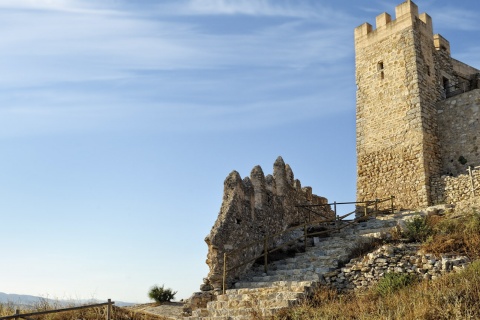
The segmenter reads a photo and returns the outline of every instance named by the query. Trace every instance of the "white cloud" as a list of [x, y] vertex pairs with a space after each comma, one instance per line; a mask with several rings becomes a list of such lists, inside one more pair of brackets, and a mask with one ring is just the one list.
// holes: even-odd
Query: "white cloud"
[[31, 10], [54, 11], [69, 13], [99, 14], [103, 14], [108, 13], [112, 14], [114, 11], [95, 9], [92, 7], [87, 5], [86, 1], [76, 0], [0, 0], [0, 9], [21, 10]]
[[273, 16], [296, 17], [302, 17], [300, 18], [310, 17], [314, 14], [312, 11], [298, 5], [294, 7], [291, 6], [287, 3], [273, 2], [266, 0], [214, 0], [190, 0], [185, 8], [185, 12], [190, 14], [211, 15], [234, 15], [236, 14], [260, 16]]
[[343, 12], [332, 9], [323, 3], [317, 2], [304, 2], [293, 0], [187, 0], [186, 2], [182, 1], [177, 1], [173, 3], [158, 5], [159, 12], [168, 12], [172, 14], [183, 15], [245, 15], [250, 16], [281, 17], [307, 19], [315, 19], [326, 24], [337, 25], [349, 21], [349, 16]]
[[2, 42], [0, 42], [0, 60], [7, 62], [0, 66], [0, 70], [4, 76], [0, 81], [0, 85], [7, 86], [18, 85], [29, 86], [60, 81], [79, 81], [106, 80], [127, 77], [130, 70], [174, 70], [220, 68], [235, 66], [262, 66], [301, 67], [320, 62], [333, 62], [348, 55], [348, 45], [349, 29], [336, 27], [326, 28], [312, 28], [304, 30], [301, 23], [284, 23], [261, 28], [248, 34], [229, 35], [205, 31], [191, 23], [153, 20], [129, 15], [111, 15], [67, 14], [59, 13], [39, 14], [30, 11], [10, 12], [0, 13], [2, 24]]

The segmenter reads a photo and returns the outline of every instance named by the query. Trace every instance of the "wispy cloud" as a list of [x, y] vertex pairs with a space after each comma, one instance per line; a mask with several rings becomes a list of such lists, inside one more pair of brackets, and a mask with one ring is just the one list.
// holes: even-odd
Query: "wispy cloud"
[[[2, 24], [2, 40], [0, 44], [0, 89], [4, 94], [0, 96], [0, 136], [82, 130], [94, 128], [130, 127], [151, 119], [167, 123], [191, 121], [191, 129], [226, 128], [222, 123], [250, 126], [256, 124], [246, 115], [251, 111], [266, 115], [271, 125], [332, 111], [326, 106], [321, 106], [308, 99], [318, 98], [305, 83], [319, 83], [328, 78], [327, 87], [345, 75], [341, 71], [344, 62], [353, 55], [350, 43], [351, 29], [337, 25], [324, 26], [322, 19], [272, 19], [244, 32], [228, 34], [206, 25], [206, 19], [176, 19], [176, 14], [146, 15], [142, 10], [131, 11], [122, 6], [98, 8], [80, 1], [37, 2], [21, 0], [16, 7], [12, 1], [4, 1], [0, 17]], [[305, 8], [265, 1], [257, 5], [252, 1], [240, 1], [236, 9], [233, 1], [219, 1], [219, 12], [242, 12], [258, 15], [301, 16]], [[184, 12], [194, 12], [200, 1], [189, 1], [178, 4], [176, 8]], [[273, 118], [267, 116], [275, 106], [286, 109]], [[288, 104], [298, 106], [293, 114], [286, 111]], [[196, 119], [204, 119], [205, 126], [196, 125]], [[322, 76], [307, 70], [323, 70]], [[311, 113], [313, 104], [317, 106], [316, 111]], [[210, 0], [212, 11], [215, 1]], [[163, 126], [173, 130], [174, 126]]]
[[189, 0], [187, 3], [182, 5], [182, 9], [177, 12], [184, 14], [211, 15], [240, 15], [263, 16], [289, 17], [302, 18], [311, 18], [323, 16], [329, 14], [339, 16], [333, 11], [324, 6], [303, 3], [298, 1], [293, 2], [291, 1], [251, 0]]
[[57, 11], [67, 13], [99, 14], [103, 14], [108, 13], [112, 14], [114, 11], [105, 10], [97, 7], [96, 8], [87, 4], [86, 2], [79, 0], [0, 0], [0, 9], [21, 10], [28, 10]]

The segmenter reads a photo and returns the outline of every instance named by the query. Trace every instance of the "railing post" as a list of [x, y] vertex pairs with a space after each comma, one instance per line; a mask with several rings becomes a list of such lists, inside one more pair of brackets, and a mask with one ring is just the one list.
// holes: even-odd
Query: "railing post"
[[222, 284], [223, 294], [225, 294], [226, 281], [226, 277], [227, 259], [227, 254], [228, 253], [224, 252], [223, 270], [223, 282]]
[[264, 239], [264, 272], [267, 273], [268, 269], [267, 264], [268, 266], [268, 251], [267, 240], [267, 236], [265, 236]]
[[379, 200], [377, 197], [375, 200], [375, 206], [374, 210], [375, 212], [375, 216], [377, 215], [378, 211], [378, 204]]
[[367, 217], [368, 215], [368, 203], [369, 205], [368, 200], [366, 203], [365, 201], [364, 213], [364, 217]]
[[472, 193], [475, 198], [475, 189], [473, 176], [472, 171], [472, 167], [469, 165], [467, 170], [469, 174], [470, 178]]
[[335, 200], [334, 202], [334, 208], [335, 218], [337, 215], [337, 204]]
[[106, 320], [110, 320], [111, 318], [111, 299], [108, 299], [107, 311], [106, 316]]
[[391, 213], [394, 214], [394, 198], [395, 198], [392, 194], [391, 199]]
[[[19, 315], [20, 314], [20, 310], [18, 309], [15, 310], [15, 315]], [[14, 319], [16, 320], [20, 318], [15, 317]]]
[[307, 222], [305, 222], [304, 227], [304, 248], [306, 252], [307, 246]]

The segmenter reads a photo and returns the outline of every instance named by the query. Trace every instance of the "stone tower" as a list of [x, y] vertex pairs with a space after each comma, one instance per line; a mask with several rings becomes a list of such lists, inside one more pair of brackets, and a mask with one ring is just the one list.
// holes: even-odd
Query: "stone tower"
[[434, 178], [440, 174], [441, 162], [437, 133], [436, 104], [445, 93], [444, 87], [449, 81], [456, 82], [450, 60], [449, 43], [442, 36], [433, 34], [432, 19], [425, 13], [419, 15], [417, 5], [409, 0], [396, 7], [394, 21], [388, 13], [383, 13], [376, 17], [376, 30], [368, 22], [355, 29], [355, 37], [357, 100], [356, 108], [357, 116], [357, 201], [385, 198], [395, 194], [397, 207], [413, 209], [432, 204], [432, 186]]

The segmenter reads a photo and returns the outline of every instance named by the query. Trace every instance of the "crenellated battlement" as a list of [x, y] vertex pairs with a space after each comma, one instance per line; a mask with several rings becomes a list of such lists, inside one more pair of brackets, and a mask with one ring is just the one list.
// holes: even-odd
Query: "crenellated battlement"
[[373, 41], [378, 41], [379, 38], [385, 38], [399, 31], [415, 25], [423, 32], [429, 35], [434, 39], [432, 18], [426, 13], [419, 14], [418, 6], [413, 1], [407, 1], [395, 7], [395, 18], [393, 21], [391, 15], [385, 12], [376, 17], [376, 28], [374, 29], [372, 25], [368, 23], [364, 23], [355, 29], [355, 44], [360, 47], [369, 45]]

